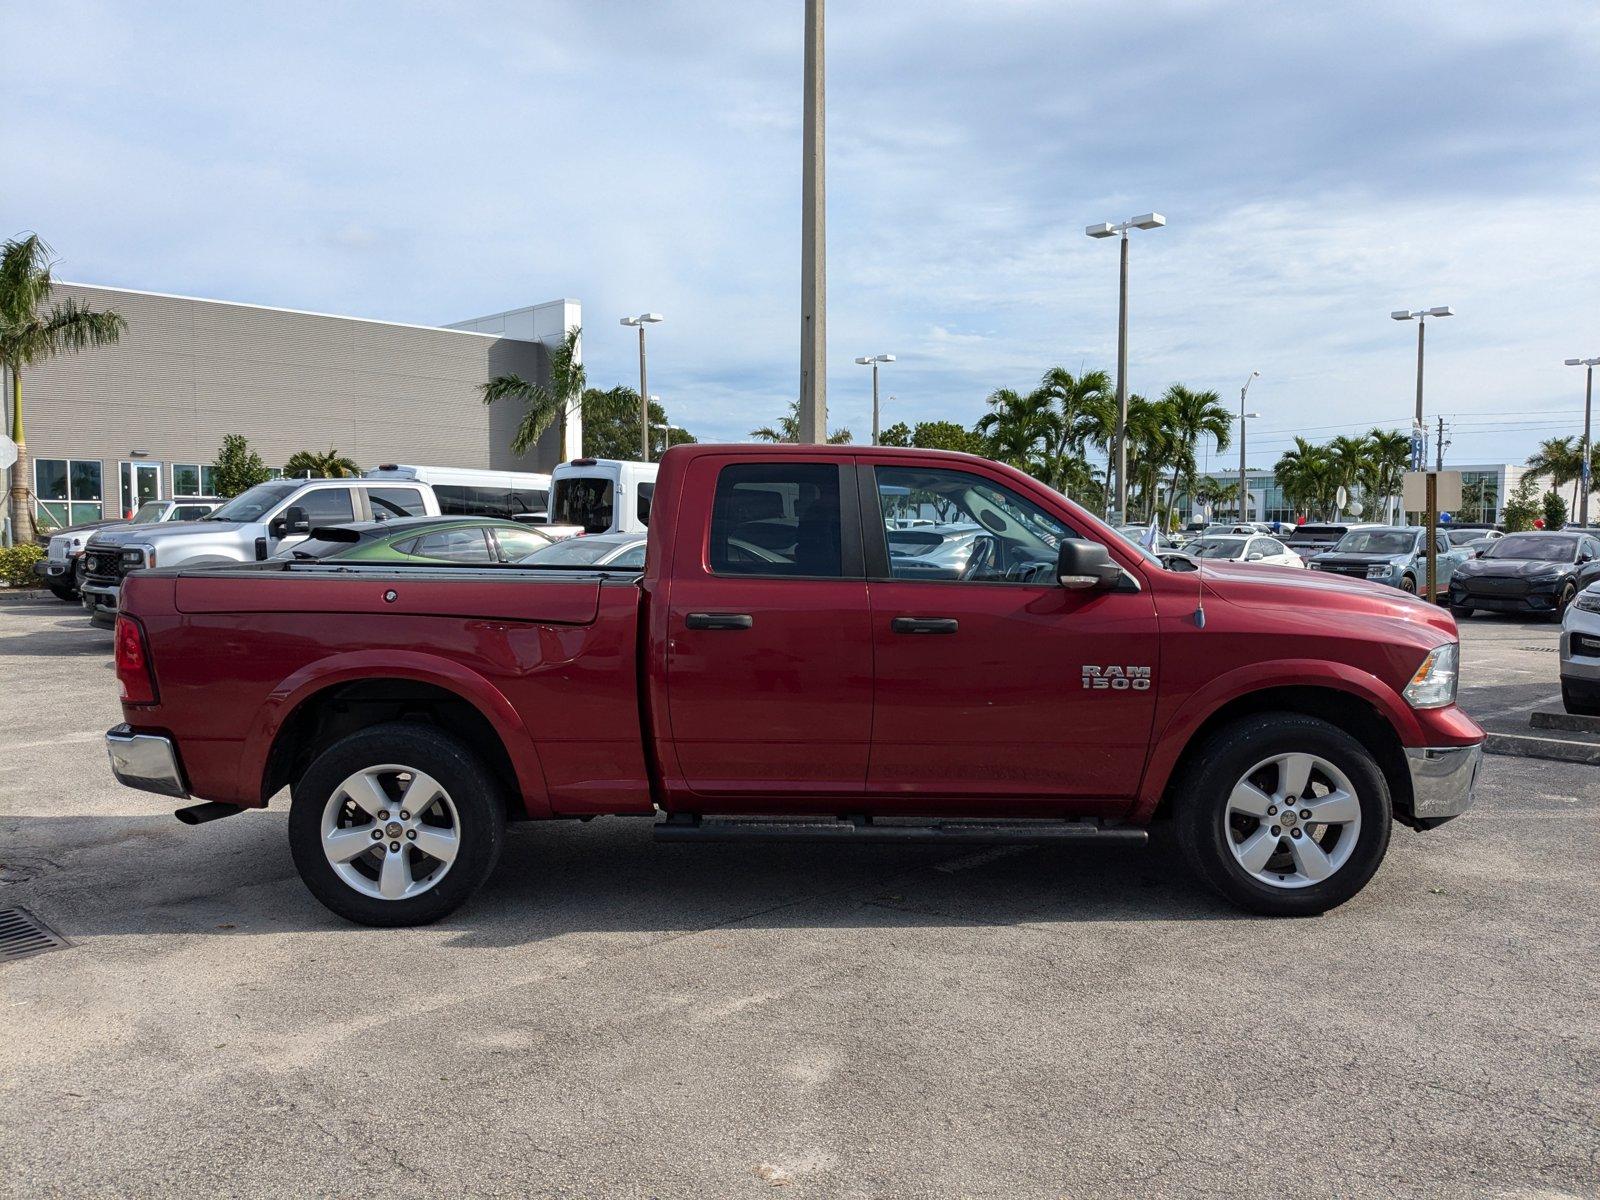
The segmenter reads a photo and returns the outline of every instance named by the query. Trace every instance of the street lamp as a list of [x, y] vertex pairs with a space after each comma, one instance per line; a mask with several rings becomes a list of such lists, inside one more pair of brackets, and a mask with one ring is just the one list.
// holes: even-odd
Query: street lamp
[[1423, 407], [1424, 349], [1426, 318], [1431, 317], [1449, 317], [1455, 315], [1451, 306], [1437, 306], [1426, 310], [1399, 310], [1390, 312], [1391, 319], [1398, 321], [1418, 320], [1418, 328], [1416, 393], [1413, 429], [1413, 469], [1420, 469], [1417, 461], [1418, 447], [1422, 445], [1425, 434]]
[[1580, 472], [1581, 490], [1578, 524], [1584, 527], [1588, 525], [1592, 446], [1591, 437], [1591, 416], [1593, 373], [1595, 365], [1600, 365], [1600, 357], [1586, 359], [1572, 358], [1564, 360], [1567, 366], [1584, 366], [1586, 370], [1585, 413]]
[[872, 369], [872, 425], [871, 444], [875, 446], [879, 443], [880, 430], [879, 409], [879, 365], [896, 361], [896, 356], [891, 354], [880, 354], [867, 357], [857, 357], [854, 361], [859, 365], [870, 365]]
[[1246, 413], [1245, 408], [1247, 394], [1252, 382], [1260, 376], [1260, 372], [1253, 370], [1241, 389], [1240, 412], [1240, 453], [1239, 476], [1240, 520], [1244, 521], [1248, 520], [1246, 462], [1246, 419], [1258, 417], [1259, 413]]
[[1125, 517], [1127, 489], [1126, 478], [1126, 451], [1125, 440], [1128, 405], [1127, 368], [1128, 233], [1130, 229], [1154, 229], [1166, 225], [1164, 215], [1152, 212], [1135, 217], [1118, 224], [1102, 223], [1086, 227], [1086, 236], [1099, 239], [1120, 236], [1120, 268], [1117, 384], [1117, 415], [1114, 459], [1115, 473], [1114, 497], [1116, 525], [1122, 523]]
[[645, 328], [647, 324], [659, 323], [664, 319], [660, 313], [647, 312], [634, 317], [625, 317], [620, 319], [620, 325], [638, 328], [639, 346], [641, 445], [642, 461], [650, 462], [649, 428], [649, 418], [648, 411], [649, 397], [647, 385]]

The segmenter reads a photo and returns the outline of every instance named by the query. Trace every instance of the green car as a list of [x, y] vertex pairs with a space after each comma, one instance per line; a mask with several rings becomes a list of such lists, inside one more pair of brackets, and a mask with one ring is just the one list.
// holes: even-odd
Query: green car
[[310, 536], [280, 549], [273, 558], [298, 560], [321, 559], [392, 564], [408, 562], [437, 563], [499, 564], [515, 562], [557, 540], [535, 527], [504, 519], [442, 516], [417, 516], [313, 528]]

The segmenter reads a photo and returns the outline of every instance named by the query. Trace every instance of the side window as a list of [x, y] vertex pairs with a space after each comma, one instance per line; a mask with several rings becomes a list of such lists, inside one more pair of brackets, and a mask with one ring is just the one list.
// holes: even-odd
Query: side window
[[831, 464], [789, 463], [750, 463], [727, 466], [718, 474], [710, 532], [710, 566], [715, 574], [843, 578], [840, 468]]
[[1437, 554], [1444, 554], [1449, 552], [1451, 548], [1447, 535], [1441, 533], [1436, 535], [1436, 541], [1435, 546]]
[[417, 557], [447, 562], [484, 563], [492, 561], [484, 530], [480, 527], [441, 529], [421, 536], [406, 543], [401, 548], [403, 553]]
[[629, 549], [612, 561], [608, 566], [621, 569], [637, 569], [642, 570], [645, 564], [646, 552], [646, 543], [641, 543]]
[[466, 515], [470, 513], [470, 489], [461, 486], [449, 485], [435, 485], [434, 490], [442, 515]]
[[1286, 553], [1286, 548], [1274, 538], [1263, 538], [1258, 541], [1256, 548], [1268, 556], [1278, 556]]
[[354, 511], [350, 489], [341, 487], [313, 489], [292, 500], [290, 506], [297, 506], [303, 509], [312, 525], [354, 521]]
[[637, 517], [640, 522], [647, 526], [649, 522], [655, 484], [647, 482], [638, 484], [637, 491]]
[[510, 508], [513, 516], [532, 515], [541, 515], [546, 512], [548, 503], [548, 493], [540, 488], [531, 490], [513, 490], [510, 494]]
[[427, 515], [421, 491], [415, 488], [395, 487], [366, 489], [375, 519], [381, 519], [394, 517]]
[[890, 577], [901, 579], [982, 583], [1051, 584], [1061, 541], [1078, 536], [1076, 532], [1026, 498], [997, 483], [968, 472], [939, 468], [879, 466], [876, 473], [881, 515], [887, 541]]
[[498, 542], [503, 560], [509, 562], [515, 562], [551, 544], [549, 540], [541, 535], [532, 531], [504, 528], [496, 528], [493, 535]]

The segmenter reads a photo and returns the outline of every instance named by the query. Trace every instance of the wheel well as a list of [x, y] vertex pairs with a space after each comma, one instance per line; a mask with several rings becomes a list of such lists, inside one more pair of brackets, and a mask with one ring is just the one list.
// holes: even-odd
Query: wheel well
[[1402, 818], [1411, 812], [1413, 800], [1410, 772], [1401, 741], [1390, 724], [1371, 704], [1354, 695], [1331, 688], [1306, 686], [1273, 688], [1247, 694], [1219, 708], [1192, 734], [1169, 778], [1168, 784], [1156, 811], [1156, 817], [1167, 815], [1173, 798], [1173, 781], [1186, 777], [1184, 769], [1214, 731], [1245, 716], [1290, 712], [1322, 718], [1356, 738], [1374, 757], [1383, 772], [1390, 791], [1392, 806]]
[[500, 736], [485, 715], [469, 701], [448, 689], [412, 679], [364, 679], [333, 685], [303, 700], [279, 729], [267, 759], [261, 798], [264, 803], [282, 787], [294, 785], [323, 750], [347, 734], [384, 722], [404, 720], [428, 722], [461, 738], [480, 756], [502, 785], [509, 820], [524, 816], [517, 774]]

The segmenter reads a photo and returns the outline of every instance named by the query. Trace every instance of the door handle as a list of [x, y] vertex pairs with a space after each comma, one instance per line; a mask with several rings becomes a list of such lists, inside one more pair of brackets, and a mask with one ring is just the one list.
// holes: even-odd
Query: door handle
[[686, 616], [686, 628], [694, 630], [745, 630], [753, 627], [753, 617], [748, 614], [724, 613], [691, 613]]
[[905, 634], [952, 634], [958, 631], [958, 620], [954, 618], [928, 618], [896, 617], [891, 620], [891, 627], [894, 632]]

